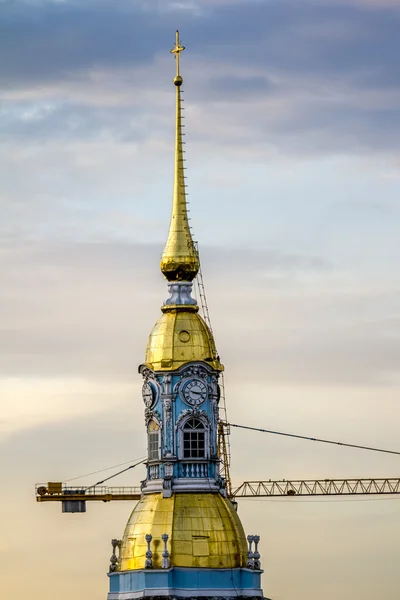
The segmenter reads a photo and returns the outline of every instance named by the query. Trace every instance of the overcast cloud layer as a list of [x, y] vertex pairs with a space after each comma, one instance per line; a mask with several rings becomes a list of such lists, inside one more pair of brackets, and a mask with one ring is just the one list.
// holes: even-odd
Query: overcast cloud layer
[[[199, 240], [208, 299], [219, 352], [225, 364], [229, 418], [234, 422], [398, 450], [400, 371], [400, 242], [400, 76], [400, 0], [96, 0], [78, 1], [0, 1], [0, 460], [3, 486], [0, 596], [36, 600], [105, 599], [111, 537], [121, 537], [131, 506], [90, 506], [87, 515], [61, 515], [60, 507], [34, 506], [33, 487], [37, 481], [67, 479], [142, 456], [146, 451], [138, 364], [143, 360], [146, 341], [167, 291], [157, 265], [168, 227], [172, 184], [174, 109], [173, 60], [169, 53], [177, 27], [186, 46], [183, 61], [188, 188], [194, 237]], [[366, 498], [240, 502], [240, 514], [247, 533], [260, 533], [265, 595], [276, 600], [384, 600], [398, 596], [399, 501]], [[236, 431], [232, 432], [233, 480], [398, 476], [398, 458]], [[115, 482], [136, 485], [143, 477], [143, 469]], [[90, 484], [104, 475], [96, 474], [77, 481]]]
[[[103, 134], [120, 141], [141, 142], [169, 126], [164, 111], [172, 97], [166, 93], [168, 77], [166, 48], [171, 45], [171, 33], [178, 23], [189, 46], [186, 61], [187, 82], [190, 86], [191, 108], [214, 122], [221, 119], [227, 135], [220, 137], [218, 143], [235, 142], [245, 148], [256, 145], [271, 146], [286, 153], [358, 152], [398, 150], [399, 105], [398, 36], [398, 3], [342, 2], [285, 0], [281, 2], [212, 3], [202, 2], [62, 2], [2, 3], [0, 80], [5, 98], [1, 126], [4, 136], [22, 137], [25, 141], [98, 137]], [[191, 137], [205, 140], [204, 129], [191, 127]], [[215, 141], [211, 126], [205, 137]], [[153, 115], [151, 128], [147, 127], [149, 114]]]

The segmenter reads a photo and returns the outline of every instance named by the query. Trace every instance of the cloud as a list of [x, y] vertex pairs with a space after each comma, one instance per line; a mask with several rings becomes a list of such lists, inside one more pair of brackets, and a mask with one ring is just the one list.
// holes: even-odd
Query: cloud
[[54, 100], [45, 102], [25, 101], [16, 102], [12, 101], [4, 104], [1, 113], [2, 119], [1, 134], [14, 142], [18, 140], [33, 140], [37, 143], [41, 140], [49, 141], [54, 140], [65, 143], [76, 141], [89, 141], [107, 138], [123, 143], [129, 142], [140, 143], [148, 138], [148, 130], [145, 116], [137, 111], [133, 113], [132, 109], [91, 107], [87, 104]]
[[267, 80], [267, 78], [260, 76], [241, 76], [230, 75], [226, 76], [212, 77], [209, 82], [209, 86], [214, 98], [231, 96], [237, 99], [244, 96], [247, 98], [251, 94], [252, 96], [264, 93], [271, 88], [272, 83]]
[[[255, 65], [293, 73], [343, 75], [372, 65], [391, 67], [393, 76], [397, 77], [394, 51], [398, 46], [395, 25], [390, 11], [370, 12], [359, 8], [331, 3], [299, 2], [291, 0], [286, 2], [216, 4], [214, 9], [208, 8], [197, 19], [185, 14], [181, 16], [185, 37], [189, 40], [187, 61], [191, 55], [204, 60], [213, 55], [213, 62], [220, 60], [251, 68]], [[10, 85], [10, 77], [27, 82], [34, 78], [43, 82], [52, 78], [57, 81], [102, 68], [151, 67], [156, 58], [166, 54], [176, 19], [175, 15], [160, 13], [160, 3], [142, 4], [113, 4], [106, 2], [83, 4], [69, 2], [60, 4], [25, 5], [24, 10], [10, 3], [3, 5], [3, 20], [2, 55], [8, 55], [10, 60], [2, 64], [1, 71]], [[25, 47], [30, 49], [30, 56], [25, 55]], [[374, 50], [380, 42], [379, 53]], [[214, 69], [208, 69], [211, 77]]]
[[324, 0], [328, 3], [334, 5], [336, 4], [342, 6], [350, 6], [352, 5], [377, 9], [381, 10], [385, 8], [393, 8], [400, 9], [400, 0]]
[[[209, 145], [237, 145], [260, 152], [264, 146], [297, 156], [323, 153], [398, 152], [398, 140], [395, 135], [400, 92], [396, 57], [400, 51], [395, 21], [389, 8], [372, 11], [360, 5], [329, 2], [322, 3], [285, 1], [264, 3], [203, 4], [200, 13], [183, 12], [179, 17], [189, 46], [185, 57], [188, 107], [197, 118], [191, 129], [193, 142], [206, 140]], [[11, 3], [5, 5], [0, 55], [9, 57], [0, 66], [0, 76], [7, 101], [3, 110], [2, 131], [5, 140], [18, 137], [33, 142], [53, 138], [63, 140], [107, 137], [122, 143], [140, 143], [152, 136], [164, 139], [173, 98], [168, 93], [172, 66], [167, 52], [176, 20], [175, 9], [166, 12], [160, 3], [142, 4], [79, 3], [70, 2], [61, 4], [24, 5], [17, 10]]]
[[99, 64], [108, 65], [114, 63], [149, 62], [152, 56], [151, 47], [145, 44], [145, 32], [149, 24], [149, 19], [142, 10], [133, 10], [128, 4], [116, 6], [113, 10], [106, 2], [82, 4], [73, 2], [60, 3], [16, 4], [10, 2], [3, 4], [2, 12], [2, 50], [9, 60], [3, 62], [0, 69], [1, 77], [9, 86], [19, 81], [28, 82], [68, 79], [75, 70], [84, 71]]
[[[263, 357], [262, 377], [274, 383], [300, 385], [347, 385], [352, 384], [397, 385], [399, 376], [397, 367], [400, 356], [400, 322], [394, 307], [397, 301], [396, 291], [388, 284], [386, 288], [373, 286], [359, 278], [355, 285], [347, 275], [336, 271], [328, 264], [318, 259], [272, 252], [228, 248], [215, 250], [205, 247], [202, 252], [204, 267], [210, 271], [209, 282], [212, 290], [218, 287], [219, 293], [212, 296], [212, 311], [220, 353], [228, 365], [233, 377], [254, 365], [255, 357]], [[143, 361], [146, 341], [166, 293], [157, 265], [159, 250], [158, 246], [121, 244], [108, 242], [85, 244], [84, 243], [5, 245], [1, 257], [5, 293], [0, 300], [0, 352], [3, 377], [44, 377], [49, 373], [59, 378], [74, 377], [129, 381], [134, 367]]]

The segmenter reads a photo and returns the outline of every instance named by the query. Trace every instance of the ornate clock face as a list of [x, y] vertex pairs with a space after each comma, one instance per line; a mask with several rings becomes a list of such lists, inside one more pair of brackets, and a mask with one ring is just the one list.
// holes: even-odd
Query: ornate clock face
[[150, 408], [153, 404], [156, 396], [156, 392], [154, 388], [149, 382], [145, 382], [143, 385], [142, 390], [142, 396], [146, 407]]
[[207, 396], [207, 384], [199, 379], [193, 379], [184, 386], [183, 395], [186, 402], [191, 405], [200, 405], [206, 400]]

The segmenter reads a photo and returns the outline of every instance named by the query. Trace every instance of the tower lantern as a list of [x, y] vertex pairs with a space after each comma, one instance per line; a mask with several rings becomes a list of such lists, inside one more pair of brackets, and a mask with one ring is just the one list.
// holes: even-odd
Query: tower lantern
[[226, 481], [220, 476], [217, 442], [220, 391], [218, 381], [223, 368], [217, 353], [212, 332], [200, 315], [197, 301], [191, 296], [193, 281], [200, 267], [199, 255], [193, 241], [188, 222], [184, 177], [182, 135], [180, 54], [184, 50], [177, 31], [175, 45], [171, 51], [175, 56], [176, 121], [175, 134], [174, 183], [171, 219], [167, 241], [161, 259], [161, 270], [168, 282], [169, 296], [161, 308], [161, 315], [150, 333], [144, 363], [138, 368], [143, 380], [142, 391], [148, 447], [146, 479], [142, 483], [142, 494], [128, 521], [122, 540], [113, 540], [108, 600], [132, 600], [144, 597], [172, 596], [176, 598], [262, 597], [258, 536], [246, 536], [234, 505], [226, 495]]

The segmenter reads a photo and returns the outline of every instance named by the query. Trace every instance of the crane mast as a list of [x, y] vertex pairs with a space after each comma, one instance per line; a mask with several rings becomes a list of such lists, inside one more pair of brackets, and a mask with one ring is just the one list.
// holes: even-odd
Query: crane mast
[[[228, 497], [232, 497], [232, 486], [230, 474], [230, 463], [231, 457], [229, 436], [230, 432], [227, 415], [224, 374], [222, 370], [219, 377], [219, 388], [220, 392], [219, 407], [219, 416], [217, 438], [217, 444], [218, 456], [220, 463], [220, 474], [226, 483], [226, 492]], [[213, 334], [205, 290], [203, 276], [200, 262], [198, 273], [195, 280], [198, 299], [202, 312], [203, 318], [212, 334]], [[195, 248], [199, 254], [198, 242], [195, 242]]]

